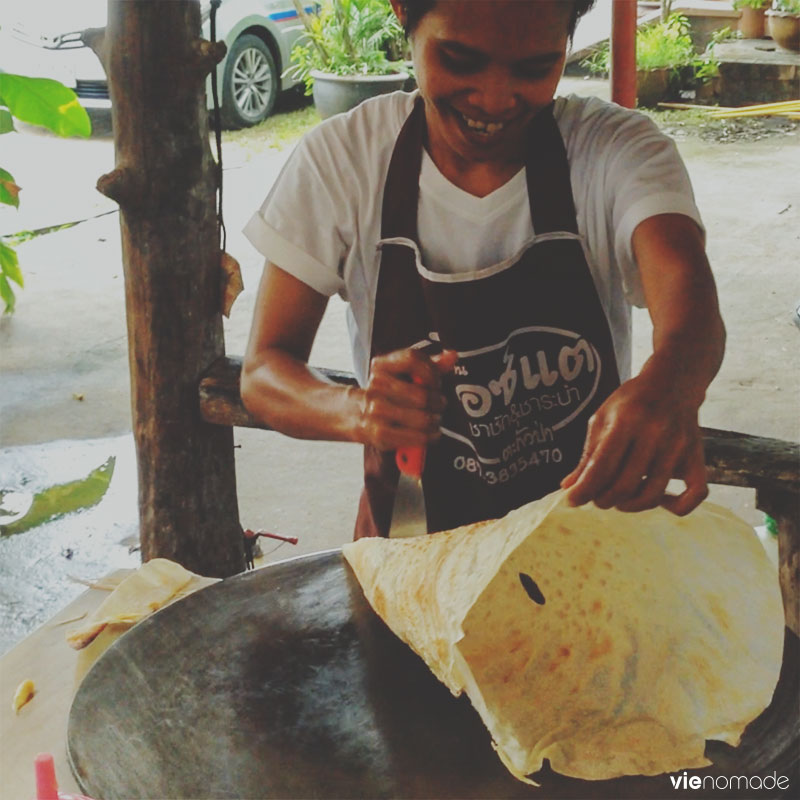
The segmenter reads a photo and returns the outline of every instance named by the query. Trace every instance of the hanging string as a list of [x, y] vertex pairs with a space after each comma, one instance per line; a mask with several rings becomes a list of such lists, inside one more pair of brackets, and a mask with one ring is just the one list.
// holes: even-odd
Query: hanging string
[[[214, 118], [214, 127], [217, 155], [216, 169], [217, 187], [217, 217], [221, 241], [222, 252], [226, 251], [226, 230], [223, 217], [223, 173], [221, 119], [218, 92], [217, 71], [216, 64], [211, 72], [211, 78]], [[212, 42], [216, 42], [216, 13], [222, 0], [211, 0], [210, 27], [210, 37]]]

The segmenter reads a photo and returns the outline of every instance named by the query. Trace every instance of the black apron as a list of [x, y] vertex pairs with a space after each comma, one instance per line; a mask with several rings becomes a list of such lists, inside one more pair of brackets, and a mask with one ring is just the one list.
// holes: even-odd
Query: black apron
[[[424, 103], [419, 99], [399, 134], [389, 166], [382, 207], [381, 254], [370, 357], [411, 346], [459, 351], [455, 372], [443, 377], [443, 389], [449, 403], [443, 417], [441, 439], [428, 448], [423, 479], [429, 533], [504, 515], [511, 510], [554, 491], [579, 461], [590, 416], [620, 384], [610, 330], [578, 234], [566, 151], [550, 105], [531, 122], [526, 169], [534, 239], [517, 259], [466, 275], [420, 275], [416, 260], [418, 194], [425, 126]], [[354, 537], [388, 535], [398, 476], [394, 453], [365, 447], [365, 482]]]

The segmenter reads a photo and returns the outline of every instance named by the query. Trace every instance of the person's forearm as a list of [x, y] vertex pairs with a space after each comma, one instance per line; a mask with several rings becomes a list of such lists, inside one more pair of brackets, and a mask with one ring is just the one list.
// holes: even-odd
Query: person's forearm
[[639, 373], [642, 378], [699, 408], [707, 389], [720, 368], [725, 346], [725, 330], [720, 314], [715, 282], [705, 254], [702, 232], [689, 218], [678, 215], [663, 215], [643, 221], [634, 233], [633, 246], [640, 268], [648, 307], [653, 324], [653, 353]]
[[359, 425], [362, 415], [363, 391], [357, 387], [334, 384], [304, 362], [279, 349], [271, 349], [260, 353], [253, 363], [245, 362], [241, 382], [241, 394], [244, 405], [257, 419], [284, 434], [298, 438], [334, 441], [360, 441]]
[[[634, 232], [633, 245], [653, 326], [653, 352], [637, 376], [624, 383], [605, 400], [589, 422], [584, 450], [577, 467], [562, 480], [562, 487], [569, 490], [568, 499], [573, 506], [593, 501], [601, 508], [615, 507], [626, 512], [640, 511], [660, 505], [679, 515], [690, 513], [708, 494], [701, 433], [697, 416], [708, 387], [721, 365], [726, 333], [719, 312], [715, 284], [704, 251], [701, 231], [687, 216], [663, 215], [643, 221]], [[675, 497], [666, 491], [672, 478], [683, 479], [687, 488]]]
[[667, 383], [670, 393], [699, 408], [705, 398], [707, 389], [719, 370], [723, 358], [726, 335], [722, 320], [716, 308], [716, 303], [712, 301], [711, 308], [698, 304], [697, 308], [687, 310], [686, 318], [677, 321], [673, 328], [666, 330], [655, 328], [653, 335], [653, 352], [641, 369], [640, 376], [663, 386]]

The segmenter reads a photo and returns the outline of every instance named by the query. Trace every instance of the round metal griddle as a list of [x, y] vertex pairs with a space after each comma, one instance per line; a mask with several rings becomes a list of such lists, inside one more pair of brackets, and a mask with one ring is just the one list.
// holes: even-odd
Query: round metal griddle
[[[500, 763], [484, 725], [465, 697], [454, 698], [410, 649], [397, 639], [371, 609], [339, 550], [290, 560], [216, 584], [156, 613], [126, 634], [100, 658], [79, 687], [69, 716], [68, 751], [72, 768], [84, 792], [99, 800], [236, 798], [580, 798], [771, 797], [777, 792], [675, 791], [667, 775], [585, 783], [544, 770], [536, 776], [540, 789], [516, 781]], [[739, 749], [708, 742], [707, 753], [715, 762], [714, 768], [689, 774], [787, 775], [797, 789], [799, 650], [797, 638], [788, 633], [783, 673], [772, 705], [750, 725]]]

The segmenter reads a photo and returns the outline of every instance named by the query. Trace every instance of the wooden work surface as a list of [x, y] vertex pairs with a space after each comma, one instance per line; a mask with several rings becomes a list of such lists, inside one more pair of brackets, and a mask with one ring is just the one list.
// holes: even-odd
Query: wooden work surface
[[[29, 800], [35, 797], [34, 758], [39, 752], [53, 753], [60, 792], [79, 793], [67, 761], [66, 750], [66, 730], [68, 714], [74, 691], [77, 652], [68, 646], [64, 637], [71, 626], [69, 622], [93, 611], [108, 595], [108, 591], [89, 589], [0, 659], [0, 796], [0, 800]], [[36, 690], [34, 698], [16, 715], [10, 706], [18, 685], [26, 679], [33, 680]], [[118, 579], [132, 571], [125, 570], [114, 573], [112, 577]]]

